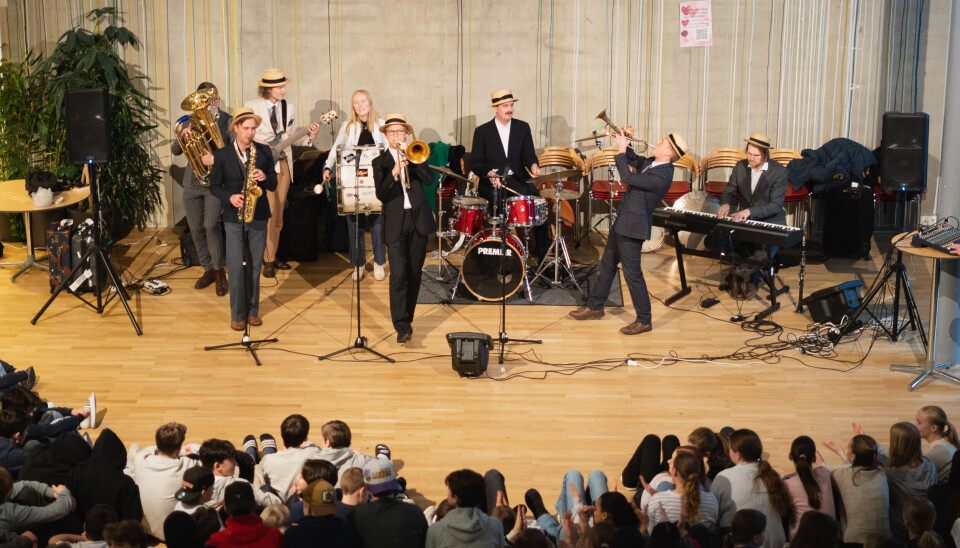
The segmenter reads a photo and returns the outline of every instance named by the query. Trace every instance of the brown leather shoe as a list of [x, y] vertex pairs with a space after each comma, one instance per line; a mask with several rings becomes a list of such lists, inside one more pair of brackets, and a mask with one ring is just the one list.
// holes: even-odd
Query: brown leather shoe
[[257, 316], [250, 316], [249, 318], [248, 316], [248, 321], [249, 325], [254, 326], [261, 326], [263, 323], [261, 319]]
[[215, 281], [216, 285], [215, 288], [217, 296], [223, 296], [227, 294], [229, 290], [228, 279], [227, 281], [226, 273], [224, 269], [215, 270]]
[[742, 296], [743, 299], [749, 299], [753, 297], [757, 293], [758, 289], [757, 285], [750, 282], [746, 282], [746, 289], [743, 291]]
[[287, 262], [277, 259], [274, 262], [274, 266], [276, 270], [289, 270], [292, 268]]
[[622, 334], [629, 335], [635, 335], [651, 331], [653, 327], [649, 324], [643, 324], [636, 321], [621, 328], [620, 331]]
[[195, 289], [203, 289], [211, 285], [215, 280], [216, 271], [211, 269], [212, 270], [206, 270], [202, 276], [196, 281], [195, 285]]
[[598, 319], [602, 318], [606, 313], [602, 310], [592, 310], [585, 306], [583, 306], [569, 313], [569, 316], [578, 320]]
[[273, 261], [263, 263], [262, 275], [266, 278], [275, 278], [276, 275], [275, 270], [275, 265]]
[[233, 321], [231, 320], [230, 324], [232, 329], [236, 331], [243, 331], [244, 329], [244, 323], [242, 322]]

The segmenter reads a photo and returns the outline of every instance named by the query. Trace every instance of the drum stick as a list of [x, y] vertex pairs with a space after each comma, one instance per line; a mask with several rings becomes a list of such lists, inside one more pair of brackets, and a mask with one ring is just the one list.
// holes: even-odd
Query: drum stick
[[[517, 196], [523, 196], [523, 195], [505, 185], [502, 182], [500, 188], [502, 188], [512, 193]], [[501, 179], [500, 175], [495, 177], [488, 177], [492, 179], [494, 178]]]

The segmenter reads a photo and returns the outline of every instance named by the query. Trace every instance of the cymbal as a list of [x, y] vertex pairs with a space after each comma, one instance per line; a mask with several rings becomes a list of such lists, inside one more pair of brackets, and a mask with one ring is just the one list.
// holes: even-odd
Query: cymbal
[[433, 170], [444, 175], [451, 177], [457, 180], [469, 183], [471, 182], [468, 178], [454, 172], [450, 169], [446, 167], [442, 166], [437, 166], [429, 165], [428, 167]]
[[582, 170], [574, 168], [565, 170], [541, 174], [541, 175], [530, 180], [532, 183], [548, 182], [571, 179], [572, 178], [578, 178], [582, 176]]
[[540, 196], [547, 199], [552, 199], [569, 200], [578, 198], [583, 194], [577, 189], [568, 189], [566, 188], [559, 192], [559, 197], [556, 188], [544, 188], [539, 191]]

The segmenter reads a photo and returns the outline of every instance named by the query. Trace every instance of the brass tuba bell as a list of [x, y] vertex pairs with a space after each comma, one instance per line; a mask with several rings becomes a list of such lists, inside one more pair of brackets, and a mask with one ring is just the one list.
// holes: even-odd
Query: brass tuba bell
[[[206, 187], [210, 185], [209, 179], [211, 167], [203, 164], [202, 159], [206, 152], [211, 152], [224, 146], [224, 142], [215, 119], [208, 108], [213, 101], [219, 98], [216, 88], [208, 88], [191, 93], [181, 103], [181, 108], [188, 111], [192, 111], [192, 114], [183, 116], [176, 121], [174, 128], [175, 135], [189, 163], [201, 186]], [[188, 121], [193, 131], [185, 136], [181, 134]]]

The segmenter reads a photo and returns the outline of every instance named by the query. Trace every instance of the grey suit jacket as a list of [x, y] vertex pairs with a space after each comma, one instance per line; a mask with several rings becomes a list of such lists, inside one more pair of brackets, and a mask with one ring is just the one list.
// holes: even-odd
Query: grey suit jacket
[[740, 160], [733, 169], [731, 176], [720, 198], [720, 205], [731, 205], [739, 193], [741, 209], [750, 209], [750, 219], [784, 225], [786, 220], [783, 204], [787, 190], [788, 182], [788, 170], [776, 161], [767, 161], [768, 169], [761, 175], [755, 190], [751, 191], [751, 182], [750, 169], [746, 160]]
[[[654, 159], [639, 156], [629, 147], [626, 153], [616, 155], [615, 160], [621, 180], [629, 186], [623, 197], [613, 229], [622, 236], [646, 240], [650, 238], [653, 211], [659, 204], [669, 190], [672, 183], [674, 167], [670, 162], [643, 171], [644, 167], [653, 163]], [[630, 165], [637, 169], [636, 173], [631, 172]]]

